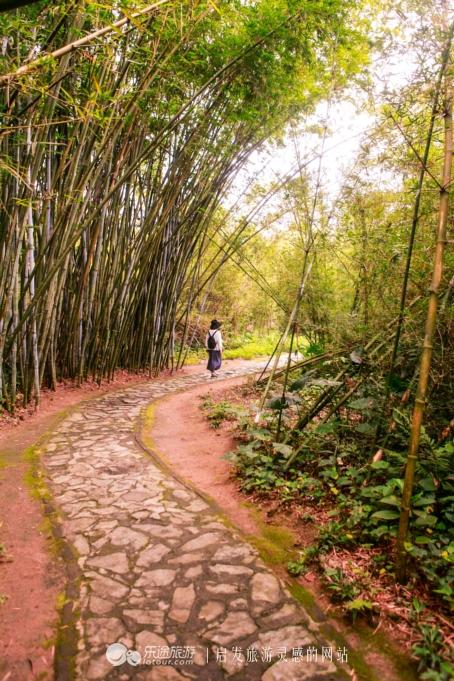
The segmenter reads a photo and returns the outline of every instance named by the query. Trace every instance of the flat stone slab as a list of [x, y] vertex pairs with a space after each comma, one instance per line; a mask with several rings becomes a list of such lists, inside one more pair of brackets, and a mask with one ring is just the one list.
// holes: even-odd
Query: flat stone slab
[[92, 567], [98, 567], [118, 573], [126, 573], [129, 569], [128, 559], [124, 553], [117, 552], [100, 556], [91, 557], [87, 560], [87, 564]]
[[218, 533], [209, 533], [205, 534], [202, 534], [196, 538], [191, 540], [187, 542], [181, 546], [181, 550], [188, 552], [194, 551], [198, 551], [217, 544], [221, 540], [221, 535]]
[[[126, 681], [133, 678], [137, 681], [216, 681], [232, 677], [237, 681], [295, 681], [312, 678], [348, 679], [347, 668], [327, 659], [321, 664], [321, 648], [327, 645], [314, 622], [238, 533], [224, 525], [215, 511], [193, 491], [162, 469], [139, 447], [134, 435], [140, 412], [154, 400], [170, 392], [184, 390], [209, 381], [205, 372], [195, 375], [152, 381], [89, 401], [61, 422], [42, 451], [47, 481], [62, 517], [63, 538], [73, 547], [80, 571], [77, 586], [80, 592], [72, 612], [78, 637], [76, 660], [66, 662], [75, 668], [75, 681]], [[251, 362], [240, 368], [223, 372], [226, 378], [262, 371], [264, 362]], [[319, 650], [319, 664], [312, 659], [291, 661], [295, 648], [304, 655], [306, 649]], [[281, 660], [284, 647], [288, 659]]]
[[154, 563], [158, 563], [169, 553], [171, 549], [167, 546], [163, 544], [156, 544], [149, 546], [146, 550], [142, 551], [136, 562], [136, 566], [141, 567], [145, 567], [149, 565]]
[[224, 620], [216, 628], [207, 630], [205, 633], [206, 638], [214, 642], [224, 645], [228, 644], [236, 640], [243, 640], [256, 631], [257, 627], [253, 620], [247, 612], [238, 611], [236, 612], [230, 612]]
[[150, 587], [160, 586], [164, 587], [172, 583], [175, 577], [176, 571], [171, 569], [161, 568], [163, 569], [159, 569], [142, 573], [142, 575], [136, 583], [136, 587], [145, 587], [152, 586]]
[[169, 616], [171, 619], [183, 624], [188, 621], [189, 616], [192, 606], [194, 603], [196, 596], [193, 584], [186, 587], [178, 587], [174, 590], [171, 607], [169, 612]]
[[149, 541], [149, 537], [144, 533], [121, 526], [116, 528], [110, 533], [108, 538], [113, 545], [120, 546], [133, 551], [136, 551], [144, 547]]
[[275, 604], [279, 602], [281, 595], [281, 590], [278, 581], [275, 576], [269, 573], [260, 572], [255, 574], [254, 574], [251, 580], [251, 594], [253, 602], [262, 601]]

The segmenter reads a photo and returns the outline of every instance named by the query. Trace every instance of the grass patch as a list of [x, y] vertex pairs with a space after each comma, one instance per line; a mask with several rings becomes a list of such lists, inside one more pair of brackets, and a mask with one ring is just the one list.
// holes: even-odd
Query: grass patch
[[[226, 340], [226, 348], [224, 352], [225, 359], [253, 359], [257, 357], [271, 355], [275, 349], [280, 337], [278, 334], [269, 334], [265, 336], [254, 336], [251, 334], [245, 334], [244, 336]], [[287, 341], [284, 351], [289, 349], [289, 341]]]
[[[223, 359], [241, 359], [250, 360], [258, 357], [269, 356], [273, 353], [281, 335], [275, 333], [271, 333], [266, 335], [255, 335], [247, 333], [241, 336], [229, 337], [224, 338], [225, 347], [223, 355]], [[189, 348], [186, 356], [185, 365], [191, 365], [198, 364], [207, 358], [207, 353], [204, 347]], [[307, 345], [307, 341], [301, 342], [300, 338], [299, 351], [304, 350]], [[284, 351], [289, 351], [289, 338], [284, 347]]]
[[269, 343], [262, 342], [256, 341], [258, 342], [252, 342], [246, 343], [238, 348], [232, 349], [227, 348], [224, 353], [224, 359], [252, 359], [261, 356], [267, 356], [273, 352], [274, 346]]

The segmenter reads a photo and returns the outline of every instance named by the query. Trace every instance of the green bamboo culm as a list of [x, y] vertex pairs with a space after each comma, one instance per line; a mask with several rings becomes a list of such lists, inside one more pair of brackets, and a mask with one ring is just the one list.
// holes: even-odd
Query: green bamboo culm
[[440, 285], [442, 281], [444, 252], [446, 243], [449, 203], [449, 199], [452, 171], [453, 141], [452, 120], [452, 83], [449, 75], [445, 78], [444, 125], [444, 147], [442, 179], [440, 192], [439, 215], [432, 278], [429, 290], [429, 297], [424, 337], [419, 368], [419, 376], [413, 411], [403, 490], [399, 525], [397, 537], [396, 556], [396, 579], [400, 582], [404, 582], [406, 578], [406, 572], [407, 554], [405, 546], [408, 532], [411, 508], [411, 503], [420, 438], [430, 374], [430, 370], [439, 301]]

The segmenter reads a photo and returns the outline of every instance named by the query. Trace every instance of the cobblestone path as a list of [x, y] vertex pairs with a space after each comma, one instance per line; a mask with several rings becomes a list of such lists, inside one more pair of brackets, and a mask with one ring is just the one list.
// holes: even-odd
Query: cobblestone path
[[[308, 679], [348, 679], [347, 665], [336, 665], [340, 652], [324, 643], [317, 626], [240, 535], [226, 526], [215, 510], [194, 492], [155, 464], [139, 445], [134, 435], [141, 409], [165, 394], [210, 381], [202, 374], [150, 382], [87, 402], [63, 421], [41, 449], [45, 477], [60, 518], [62, 537], [74, 550], [79, 592], [72, 610], [79, 637], [72, 672], [79, 681], [130, 679], [149, 681], [193, 679], [211, 681], [225, 678], [270, 681]], [[222, 372], [225, 378], [251, 373], [262, 367], [257, 363], [250, 363], [244, 368]], [[56, 681], [64, 681], [72, 675], [66, 670]], [[59, 656], [71, 655], [61, 645]]]

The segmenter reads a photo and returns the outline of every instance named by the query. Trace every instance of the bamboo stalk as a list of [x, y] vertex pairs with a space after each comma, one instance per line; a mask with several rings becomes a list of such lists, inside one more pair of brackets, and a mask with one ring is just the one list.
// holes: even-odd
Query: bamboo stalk
[[445, 87], [444, 124], [444, 155], [439, 208], [439, 216], [432, 278], [430, 287], [424, 338], [420, 361], [419, 376], [414, 405], [402, 496], [401, 509], [396, 548], [396, 579], [400, 582], [405, 581], [407, 555], [405, 544], [407, 537], [416, 464], [418, 455], [420, 436], [424, 413], [435, 334], [440, 286], [442, 281], [444, 252], [446, 242], [449, 202], [449, 187], [451, 180], [453, 148], [452, 115], [452, 102], [451, 79], [447, 80]]
[[399, 313], [395, 338], [388, 376], [384, 405], [385, 406], [389, 397], [390, 391], [390, 379], [393, 372], [397, 357], [404, 320], [410, 272], [416, 234], [420, 213], [420, 204], [428, 160], [432, 141], [434, 126], [439, 104], [439, 100], [443, 82], [448, 64], [454, 30], [454, 21], [451, 25], [447, 40], [442, 55], [442, 61], [435, 89], [431, 111], [429, 125], [422, 158], [413, 210], [410, 232], [400, 299]]

